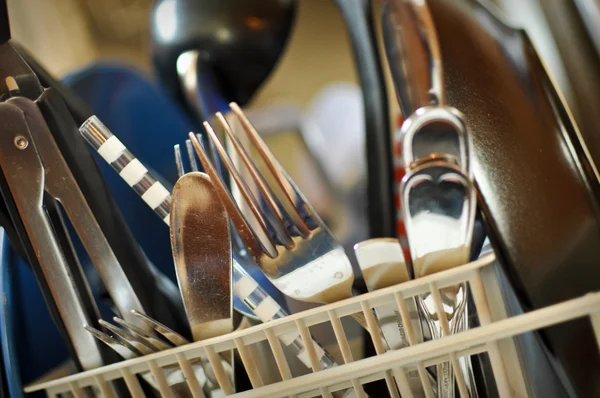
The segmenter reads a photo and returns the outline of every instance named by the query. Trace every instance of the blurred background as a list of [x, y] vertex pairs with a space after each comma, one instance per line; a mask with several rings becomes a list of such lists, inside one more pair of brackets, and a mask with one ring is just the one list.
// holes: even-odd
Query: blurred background
[[[358, 228], [347, 228], [346, 218], [338, 214], [340, 210], [332, 207], [328, 188], [318, 174], [325, 172], [343, 188], [355, 188], [359, 194], [364, 187], [360, 182], [364, 178], [362, 101], [356, 69], [346, 28], [341, 13], [333, 2], [321, 0], [297, 1], [295, 15], [287, 43], [274, 69], [252, 97], [245, 108], [256, 110], [250, 116], [260, 124], [259, 130], [275, 133], [267, 140], [304, 192], [309, 192], [316, 208], [332, 223], [338, 222], [338, 231], [357, 231]], [[8, 0], [8, 6], [13, 38], [32, 54], [57, 78], [64, 79], [90, 103], [90, 97], [100, 97], [99, 93], [82, 92], [81, 86], [90, 80], [99, 80], [103, 75], [111, 85], [115, 80], [97, 69], [111, 66], [132, 71], [159, 89], [165, 88], [158, 80], [151, 56], [151, 12], [155, 2], [151, 0], [30, 0], [26, 1]], [[315, 170], [307, 155], [297, 128], [305, 130], [305, 136], [321, 138], [319, 133], [310, 134], [311, 129], [334, 131], [329, 134], [332, 141], [341, 134], [345, 139], [335, 148], [339, 155], [334, 159], [323, 153], [321, 159], [326, 170]], [[113, 99], [103, 96], [102, 104], [91, 107], [96, 112]], [[109, 122], [109, 126], [121, 136], [129, 134]], [[360, 197], [354, 197], [354, 207], [365, 205]], [[389, 101], [393, 113], [397, 114], [396, 101]], [[146, 154], [137, 152], [137, 156], [144, 160]], [[396, 119], [392, 117], [388, 123], [395, 125]], [[293, 169], [304, 170], [296, 174]], [[109, 115], [101, 115], [105, 121]], [[149, 160], [151, 166], [159, 167]], [[375, 1], [376, 13], [379, 6]]]
[[[62, 77], [92, 63], [107, 59], [120, 61], [138, 69], [148, 76], [153, 76], [150, 55], [150, 38], [149, 34], [150, 14], [154, 0], [109, 0], [105, 1], [87, 0], [9, 0], [8, 4], [14, 38], [37, 57], [56, 77]], [[308, 104], [317, 91], [333, 81], [357, 83], [357, 79], [352, 60], [351, 51], [342, 17], [334, 4], [325, 0], [298, 1], [296, 18], [287, 48], [278, 66], [252, 100], [252, 106], [263, 106], [281, 98], [292, 99], [303, 105]]]
[[[135, 68], [151, 79], [154, 75], [151, 64], [149, 26], [153, 0], [8, 0], [13, 37], [40, 60], [47, 69], [57, 77], [63, 77], [95, 62], [115, 60]], [[597, 163], [600, 158], [600, 139], [594, 134], [595, 124], [592, 116], [600, 112], [600, 76], [596, 72], [599, 66], [600, 32], [596, 22], [599, 15], [600, 3], [596, 0], [489, 0], [500, 8], [510, 22], [527, 30], [551, 73], [562, 90]], [[263, 107], [282, 101], [291, 102], [305, 109], [320, 91], [333, 82], [345, 82], [357, 87], [357, 78], [347, 34], [340, 12], [330, 0], [304, 0], [298, 2], [294, 25], [286, 49], [277, 66], [250, 102], [250, 107]], [[379, 7], [378, 1], [374, 1], [374, 7]]]
[[[154, 0], [8, 0], [9, 10], [14, 38], [39, 58], [51, 73], [62, 77], [91, 63], [109, 59], [117, 60], [137, 68], [152, 77], [149, 33], [150, 13]], [[573, 111], [580, 121], [589, 110], [600, 105], [590, 100], [600, 81], [596, 73], [586, 73], [586, 79], [576, 79], [578, 73], [593, 70], [598, 64], [598, 26], [592, 22], [598, 15], [598, 0], [492, 0], [506, 15], [511, 22], [526, 29], [566, 96]], [[251, 106], [262, 106], [280, 98], [293, 99], [305, 107], [317, 91], [333, 81], [356, 83], [357, 79], [345, 28], [340, 13], [330, 0], [305, 0], [298, 2], [296, 19], [287, 49], [278, 66], [252, 100]]]

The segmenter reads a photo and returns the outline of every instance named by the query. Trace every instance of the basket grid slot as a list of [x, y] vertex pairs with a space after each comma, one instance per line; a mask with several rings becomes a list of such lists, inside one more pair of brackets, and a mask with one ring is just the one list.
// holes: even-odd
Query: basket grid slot
[[[317, 355], [314, 344], [311, 344], [312, 340], [312, 337], [308, 329], [305, 325], [302, 319], [297, 319], [295, 322], [302, 339], [305, 343], [305, 349], [313, 372], [317, 372], [321, 370], [320, 355]], [[320, 394], [325, 398], [333, 398], [332, 394], [327, 390], [329, 389], [322, 387], [324, 388], [320, 388]]]
[[[440, 288], [434, 281], [429, 284], [430, 296], [433, 299], [435, 311], [442, 328], [442, 337], [446, 337], [452, 334], [441, 297]], [[441, 364], [438, 368], [441, 371], [445, 371], [445, 366], [450, 366], [454, 373], [459, 390], [460, 396], [462, 398], [468, 398], [469, 395], [466, 388], [465, 377], [454, 353], [449, 353], [449, 363], [445, 362]], [[463, 289], [463, 294], [466, 294], [466, 283], [442, 288], [449, 289]]]
[[190, 362], [180, 352], [176, 356], [177, 360], [186, 380], [187, 385], [194, 398], [205, 398], [204, 392], [197, 379]]
[[220, 356], [215, 352], [211, 346], [206, 346], [205, 349], [208, 356], [208, 359], [220, 387], [226, 395], [230, 395], [234, 393], [234, 389], [229, 378], [224, 369], [221, 360]]
[[243, 365], [250, 380], [252, 387], [256, 389], [263, 386], [264, 384], [262, 377], [255, 362], [253, 357], [250, 352], [249, 348], [245, 345], [241, 339], [237, 338], [234, 340], [237, 350], [242, 361]]
[[282, 348], [280, 340], [276, 337], [272, 329], [265, 329], [264, 332], [267, 338], [270, 347], [273, 354], [279, 371], [283, 382], [292, 378], [291, 371], [288, 363]]
[[[334, 332], [334, 334], [344, 362], [344, 364], [350, 363], [354, 361], [353, 357], [348, 340], [340, 319], [337, 315], [335, 311], [328, 311], [330, 322]], [[351, 379], [351, 384], [356, 396], [359, 398], [366, 398], [367, 396], [361, 383], [356, 379]]]
[[[478, 269], [469, 280], [470, 291], [474, 301], [479, 322], [481, 326], [488, 325], [492, 323], [491, 311], [488, 299], [484, 285], [484, 280], [482, 274], [482, 269]], [[501, 355], [499, 346], [497, 341], [492, 341], [488, 343], [488, 353], [492, 367], [495, 381], [500, 396], [509, 396], [512, 392]], [[497, 283], [497, 279], [493, 282]]]
[[168, 384], [163, 370], [157, 366], [154, 361], [150, 360], [148, 363], [151, 373], [158, 387], [162, 397], [171, 397], [172, 393], [171, 389]]
[[[395, 304], [401, 319], [408, 342], [409, 346], [418, 344], [414, 327], [406, 301], [401, 292], [394, 292], [394, 298]], [[417, 365], [417, 369], [418, 375], [427, 398], [432, 398], [432, 389], [431, 383], [427, 375], [427, 372], [422, 362], [418, 362]], [[408, 300], [415, 299], [412, 297], [407, 297]]]
[[127, 387], [133, 398], [144, 397], [144, 394], [138, 379], [126, 368], [122, 368], [121, 372], [124, 379]]
[[96, 376], [94, 379], [100, 391], [105, 398], [116, 398], [114, 391], [112, 388], [111, 384], [105, 381], [100, 377]]
[[[385, 351], [384, 345], [381, 334], [379, 332], [379, 327], [375, 318], [372, 307], [369, 306], [366, 300], [360, 303], [367, 325], [369, 333], [373, 343], [377, 355], [382, 355]], [[398, 392], [396, 388], [396, 385], [392, 377], [391, 371], [386, 371], [385, 376], [385, 382], [391, 397], [398, 397]], [[400, 381], [401, 385], [403, 380]]]
[[85, 398], [86, 396], [86, 395], [81, 388], [77, 387], [74, 383], [69, 383], [70, 390], [73, 394], [75, 398]]

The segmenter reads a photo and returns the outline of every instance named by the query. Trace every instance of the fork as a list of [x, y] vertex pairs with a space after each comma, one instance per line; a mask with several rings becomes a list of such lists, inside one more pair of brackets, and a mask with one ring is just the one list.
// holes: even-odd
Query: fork
[[[194, 132], [189, 133], [189, 139], [205, 171], [210, 177], [230, 217], [248, 252], [271, 282], [287, 296], [300, 301], [316, 303], [332, 303], [352, 296], [353, 270], [347, 255], [315, 210], [282, 167], [238, 105], [230, 102], [230, 107], [264, 162], [269, 176], [274, 182], [269, 183], [253, 161], [221, 112], [215, 115], [249, 174], [260, 194], [259, 199], [252, 193], [246, 181], [234, 166], [231, 159], [208, 121], [203, 123], [208, 136], [249, 210], [249, 214], [243, 214]], [[357, 322], [371, 333], [376, 345], [380, 342], [381, 352], [386, 342], [372, 312], [351, 315]], [[390, 374], [386, 374], [386, 382], [391, 393], [397, 393]], [[395, 375], [406, 381], [405, 375]], [[368, 325], [367, 316], [372, 321]]]
[[[112, 147], [120, 148], [117, 155], [111, 157], [116, 158], [110, 164], [119, 174], [140, 196], [149, 207], [162, 219], [165, 224], [169, 226], [170, 210], [172, 200], [171, 195], [161, 196], [158, 201], [152, 193], [156, 191], [161, 192], [166, 189], [127, 148], [96, 116], [92, 116], [81, 126], [80, 131], [83, 136], [98, 153], [105, 153], [109, 151], [106, 147], [107, 142], [111, 142]], [[287, 313], [268, 292], [260, 286], [234, 257], [232, 274], [234, 293], [264, 322], [285, 317]], [[308, 358], [306, 346], [298, 331], [283, 335], [277, 337], [306, 367], [311, 368], [311, 364]], [[179, 335], [141, 312], [132, 310], [131, 313], [145, 322], [153, 329], [173, 344], [178, 345], [186, 343]], [[336, 366], [335, 360], [315, 341], [311, 340], [319, 359], [320, 366], [325, 369]], [[182, 158], [178, 145], [175, 145], [175, 157], [178, 171], [180, 176], [184, 174]], [[198, 171], [193, 153], [193, 149], [190, 144], [187, 148], [192, 171]], [[140, 189], [141, 186], [150, 188]], [[151, 188], [161, 186], [157, 189]]]
[[[112, 319], [118, 326], [102, 320], [98, 323], [112, 334], [109, 334], [87, 325], [83, 326], [89, 333], [112, 349], [125, 359], [135, 358], [154, 353], [177, 346], [190, 343], [185, 338], [152, 319], [134, 310], [131, 315], [138, 318], [150, 328], [156, 328], [160, 338], [116, 316]], [[213, 373], [209, 370], [208, 363], [205, 359], [201, 358], [190, 363], [191, 368], [197, 380], [190, 385], [181, 367], [176, 365], [170, 365], [162, 368], [168, 386], [177, 397], [199, 396], [222, 396], [222, 391]], [[159, 384], [150, 370], [139, 374], [155, 389], [160, 390]], [[231, 373], [232, 369], [223, 361], [223, 366], [227, 367], [226, 372]], [[173, 336], [177, 344], [172, 342]]]
[[248, 170], [261, 195], [259, 202], [237, 170], [209, 123], [204, 121], [206, 131], [253, 217], [252, 222], [243, 214], [195, 135], [190, 132], [189, 137], [204, 168], [211, 178], [225, 206], [249, 253], [272, 283], [287, 296], [300, 301], [319, 303], [332, 303], [352, 296], [353, 273], [351, 264], [342, 247], [275, 158], [237, 104], [231, 102], [230, 107], [261, 156], [274, 183], [268, 183], [233, 132], [230, 125], [221, 113], [217, 113], [216, 117], [240, 158]]

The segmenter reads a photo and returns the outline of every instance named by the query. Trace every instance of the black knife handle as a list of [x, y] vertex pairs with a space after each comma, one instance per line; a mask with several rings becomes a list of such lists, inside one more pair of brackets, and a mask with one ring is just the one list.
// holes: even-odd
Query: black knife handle
[[390, 123], [388, 108], [388, 101], [384, 77], [373, 24], [371, 2], [366, 0], [334, 0], [345, 20], [351, 43], [363, 96], [366, 137], [366, 152], [368, 187], [368, 210], [370, 233], [371, 238], [382, 237], [396, 237], [396, 221], [393, 190], [393, 177]]
[[0, 44], [7, 42], [11, 37], [9, 18], [7, 7], [7, 0], [0, 0]]

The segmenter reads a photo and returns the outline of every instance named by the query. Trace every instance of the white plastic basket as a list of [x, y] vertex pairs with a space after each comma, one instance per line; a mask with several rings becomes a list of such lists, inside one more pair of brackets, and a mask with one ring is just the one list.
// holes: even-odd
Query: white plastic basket
[[[26, 392], [45, 390], [50, 398], [69, 391], [77, 397], [84, 396], [83, 388], [92, 386], [97, 388], [107, 397], [114, 396], [109, 384], [111, 380], [123, 379], [133, 397], [144, 396], [135, 374], [150, 372], [155, 378], [162, 396], [169, 397], [173, 395], [160, 368], [171, 365], [180, 366], [193, 396], [204, 397], [190, 365], [192, 361], [201, 357], [208, 359], [223, 391], [230, 392], [226, 376], [215, 363], [219, 362], [218, 353], [237, 349], [253, 385], [253, 390], [235, 394], [236, 397], [331, 396], [332, 392], [345, 389], [355, 389], [356, 396], [365, 396], [360, 385], [383, 378], [388, 371], [394, 376], [403, 398], [413, 397], [406, 382], [406, 371], [449, 361], [455, 364], [458, 357], [486, 352], [489, 356], [499, 394], [503, 397], [528, 397], [528, 390], [512, 337], [542, 328], [583, 317], [590, 317], [598, 342], [600, 337], [600, 293], [594, 293], [556, 305], [513, 317], [507, 317], [494, 267], [495, 257], [491, 253], [472, 263], [423, 278], [306, 311], [278, 320], [203, 341], [27, 387]], [[405, 299], [429, 292], [441, 309], [439, 289], [455, 285], [463, 282], [469, 283], [481, 326], [464, 332], [363, 359], [354, 362], [340, 319], [355, 313], [364, 313], [370, 327], [375, 327], [372, 308], [392, 303], [397, 305], [405, 325], [410, 324]], [[322, 371], [313, 345], [306, 345], [313, 373], [293, 378], [277, 335], [299, 333], [305, 341], [310, 337], [309, 326], [330, 322], [345, 363]], [[248, 354], [248, 346], [266, 340], [272, 351], [283, 381], [263, 386], [252, 356]], [[380, 335], [374, 329], [370, 332], [376, 347], [381, 347]], [[462, 374], [460, 367], [454, 366], [458, 379]]]

